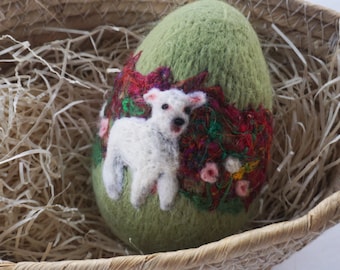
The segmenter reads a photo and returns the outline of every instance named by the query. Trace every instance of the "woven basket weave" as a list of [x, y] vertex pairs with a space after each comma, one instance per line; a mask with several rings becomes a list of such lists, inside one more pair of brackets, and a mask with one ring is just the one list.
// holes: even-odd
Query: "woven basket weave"
[[[289, 217], [290, 221], [280, 222], [244, 232], [194, 249], [184, 250], [146, 255], [133, 255], [104, 259], [78, 260], [68, 260], [57, 262], [0, 262], [0, 269], [127, 269], [268, 269], [282, 261], [301, 248], [328, 228], [340, 222], [340, 191], [332, 185], [340, 181], [339, 159], [340, 147], [338, 143], [333, 165], [333, 172], [325, 177], [329, 177], [330, 183], [317, 199], [316, 206], [311, 209], [305, 207], [301, 213]], [[123, 1], [117, 0], [106, 1], [102, 0], [50, 0], [31, 1], [11, 0], [2, 0], [0, 6], [0, 35], [11, 35], [16, 39], [22, 41], [28, 40], [32, 46], [39, 46], [43, 43], [68, 37], [64, 32], [55, 32], [49, 35], [42, 28], [51, 27], [90, 30], [100, 25], [115, 25], [129, 27], [133, 25], [156, 21], [178, 6], [191, 1], [171, 0], [127, 0]], [[274, 35], [275, 29], [280, 29], [286, 39], [305, 54], [320, 59], [326, 63], [335, 62], [332, 66], [337, 71], [337, 61], [333, 59], [339, 59], [339, 30], [340, 14], [317, 6], [311, 5], [299, 0], [229, 0], [228, 2], [244, 13], [249, 18], [259, 36], [266, 36], [268, 41]], [[303, 71], [306, 66], [302, 58], [301, 63], [295, 64]], [[339, 99], [340, 87], [339, 82], [336, 88], [335, 98]], [[2, 68], [6, 69], [5, 63]]]

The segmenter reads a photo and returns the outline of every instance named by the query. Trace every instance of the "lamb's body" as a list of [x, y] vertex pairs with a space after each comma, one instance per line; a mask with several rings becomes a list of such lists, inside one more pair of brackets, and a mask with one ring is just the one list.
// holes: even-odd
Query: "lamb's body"
[[123, 170], [124, 166], [128, 166], [131, 170], [133, 179], [131, 189], [131, 203], [137, 208], [141, 205], [156, 183], [159, 196], [161, 209], [165, 210], [169, 209], [178, 191], [178, 183], [176, 178], [176, 174], [178, 167], [178, 145], [177, 140], [164, 137], [164, 135], [157, 129], [157, 125], [153, 124], [151, 118], [147, 120], [140, 118], [131, 117], [133, 118], [124, 118], [117, 120], [110, 132], [107, 153], [112, 153], [112, 155], [108, 155], [104, 164], [103, 173], [103, 179], [109, 195], [113, 199], [118, 199], [122, 190]]
[[163, 210], [169, 210], [175, 199], [178, 189], [178, 183], [176, 175], [179, 164], [178, 138], [188, 125], [190, 111], [200, 106], [206, 102], [206, 97], [204, 93], [200, 92], [195, 92], [186, 94], [177, 89], [173, 89], [162, 91], [156, 89], [152, 89], [143, 96], [146, 102], [152, 105], [152, 116], [146, 120], [142, 118], [130, 117], [132, 118], [123, 118], [116, 120], [110, 131], [108, 140], [106, 157], [104, 161], [102, 174], [105, 187], [109, 197], [115, 200], [119, 199], [123, 187], [124, 167], [130, 167], [132, 174], [132, 179], [130, 200], [134, 207], [139, 208], [144, 202], [147, 196], [156, 184], [160, 202], [160, 208]]

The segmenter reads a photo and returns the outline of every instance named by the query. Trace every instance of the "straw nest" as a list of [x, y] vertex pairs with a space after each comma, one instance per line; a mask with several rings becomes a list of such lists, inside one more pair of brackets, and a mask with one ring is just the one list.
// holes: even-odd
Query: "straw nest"
[[[31, 23], [37, 28], [30, 32], [24, 26], [29, 14], [12, 23], [12, 32], [0, 25], [0, 65], [1, 69], [0, 90], [0, 258], [14, 262], [25, 261], [53, 261], [106, 258], [134, 253], [125, 247], [110, 233], [97, 209], [90, 181], [90, 158], [91, 146], [97, 127], [98, 112], [107, 92], [111, 91], [114, 76], [156, 21], [176, 6], [175, 1], [165, 1], [161, 4], [155, 1], [143, 2], [145, 13], [141, 7], [121, 7], [129, 17], [145, 16], [140, 20], [123, 19], [100, 25], [105, 21], [98, 19], [84, 27], [75, 19], [80, 13], [87, 18], [96, 18], [88, 4], [64, 3], [63, 9], [77, 14], [63, 13], [69, 20], [58, 17], [53, 13], [59, 7], [35, 1], [31, 13], [42, 17]], [[337, 28], [338, 14], [332, 14], [329, 22], [305, 12], [305, 19], [316, 20], [317, 30], [290, 22], [288, 27], [283, 20], [272, 21], [276, 12], [287, 13], [284, 4], [270, 7], [271, 16], [269, 21], [267, 11], [260, 0], [257, 6], [237, 1], [237, 7], [248, 15], [260, 38], [273, 81], [275, 130], [272, 152], [272, 163], [268, 173], [268, 183], [263, 190], [260, 213], [248, 230], [281, 221], [292, 220], [304, 215], [324, 199], [340, 189], [340, 134], [340, 108], [339, 45]], [[319, 234], [315, 233], [289, 247], [283, 248], [278, 257], [266, 263], [271, 265], [283, 259]], [[4, 21], [14, 12], [20, 11], [5, 0], [0, 9]], [[339, 211], [321, 226], [320, 231], [340, 220]], [[103, 2], [96, 12], [103, 18], [111, 13]], [[318, 7], [308, 7], [310, 13], [317, 13]], [[291, 8], [304, 4], [294, 1]], [[332, 196], [339, 200], [339, 192]]]

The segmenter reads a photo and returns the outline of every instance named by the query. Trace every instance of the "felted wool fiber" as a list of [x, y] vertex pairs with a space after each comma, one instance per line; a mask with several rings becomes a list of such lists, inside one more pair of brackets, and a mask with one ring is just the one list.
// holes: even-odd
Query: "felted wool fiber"
[[272, 106], [272, 89], [268, 70], [257, 35], [251, 25], [241, 13], [231, 6], [219, 1], [202, 0], [185, 6], [166, 16], [148, 35], [137, 49], [137, 52], [143, 51], [135, 69], [145, 75], [160, 66], [167, 66], [171, 67], [175, 82], [194, 76], [205, 69], [209, 72], [208, 85], [220, 85], [229, 101], [241, 110], [251, 105], [257, 105], [261, 104], [270, 110]]
[[[272, 103], [271, 86], [268, 72], [258, 39], [250, 24], [243, 15], [230, 6], [222, 2], [209, 0], [192, 3], [178, 9], [163, 19], [147, 36], [136, 51], [136, 55], [141, 52], [140, 58], [136, 63], [136, 70], [146, 76], [161, 67], [170, 67], [174, 83], [196, 76], [205, 71], [207, 72], [206, 86], [219, 86], [232, 111], [254, 108], [265, 108], [270, 113]], [[139, 251], [145, 253], [174, 250], [195, 247], [210, 242], [218, 240], [242, 230], [251, 217], [256, 213], [257, 205], [257, 199], [252, 200], [246, 207], [239, 207], [242, 198], [237, 198], [222, 211], [216, 210], [201, 209], [194, 203], [199, 204], [199, 198], [191, 197], [190, 199], [182, 193], [177, 195], [174, 205], [170, 211], [162, 211], [159, 206], [159, 200], [157, 194], [150, 194], [145, 203], [137, 210], [130, 204], [131, 171], [127, 168], [123, 182], [123, 192], [118, 200], [114, 201], [109, 198], [102, 181], [103, 148], [103, 140], [98, 137], [93, 149], [94, 166], [93, 171], [93, 184], [97, 202], [101, 213], [114, 234], [127, 244]], [[126, 79], [127, 85], [134, 84], [136, 77]], [[227, 186], [224, 190], [234, 190], [234, 182]], [[119, 92], [113, 95], [131, 98], [124, 93]], [[215, 188], [214, 184], [205, 183], [207, 188]], [[130, 73], [135, 74], [133, 70], [127, 69]], [[120, 78], [128, 75], [123, 72]], [[109, 118], [113, 115], [103, 115]], [[264, 178], [259, 173], [257, 177]], [[215, 126], [216, 131], [220, 126]], [[110, 108], [114, 108], [111, 103]]]
[[[158, 195], [149, 196], [146, 203], [138, 211], [130, 204], [130, 192], [131, 178], [129, 174], [125, 177], [123, 193], [118, 201], [112, 201], [107, 195], [103, 184], [101, 174], [102, 166], [97, 166], [93, 171], [93, 182], [97, 203], [100, 209], [101, 214], [114, 234], [128, 245], [137, 251], [145, 254], [149, 253], [182, 249], [196, 247], [206, 243], [219, 240], [227, 236], [240, 230], [244, 224], [249, 220], [248, 214], [255, 211], [255, 204], [253, 204], [246, 214], [244, 210], [235, 217], [235, 215], [216, 211], [206, 211], [198, 210], [189, 200], [182, 196], [178, 196], [175, 205], [171, 211], [160, 211]], [[96, 143], [95, 148], [100, 145]]]

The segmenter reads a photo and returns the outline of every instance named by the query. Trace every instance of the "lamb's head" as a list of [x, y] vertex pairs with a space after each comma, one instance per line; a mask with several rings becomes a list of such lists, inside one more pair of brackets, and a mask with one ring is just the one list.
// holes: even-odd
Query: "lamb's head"
[[148, 120], [156, 124], [162, 134], [167, 137], [174, 138], [178, 137], [186, 128], [189, 122], [190, 112], [206, 103], [206, 93], [199, 91], [193, 92], [186, 94], [181, 90], [173, 88], [168, 90], [162, 91], [156, 88], [151, 88], [143, 97], [146, 102], [152, 106], [152, 117]]

